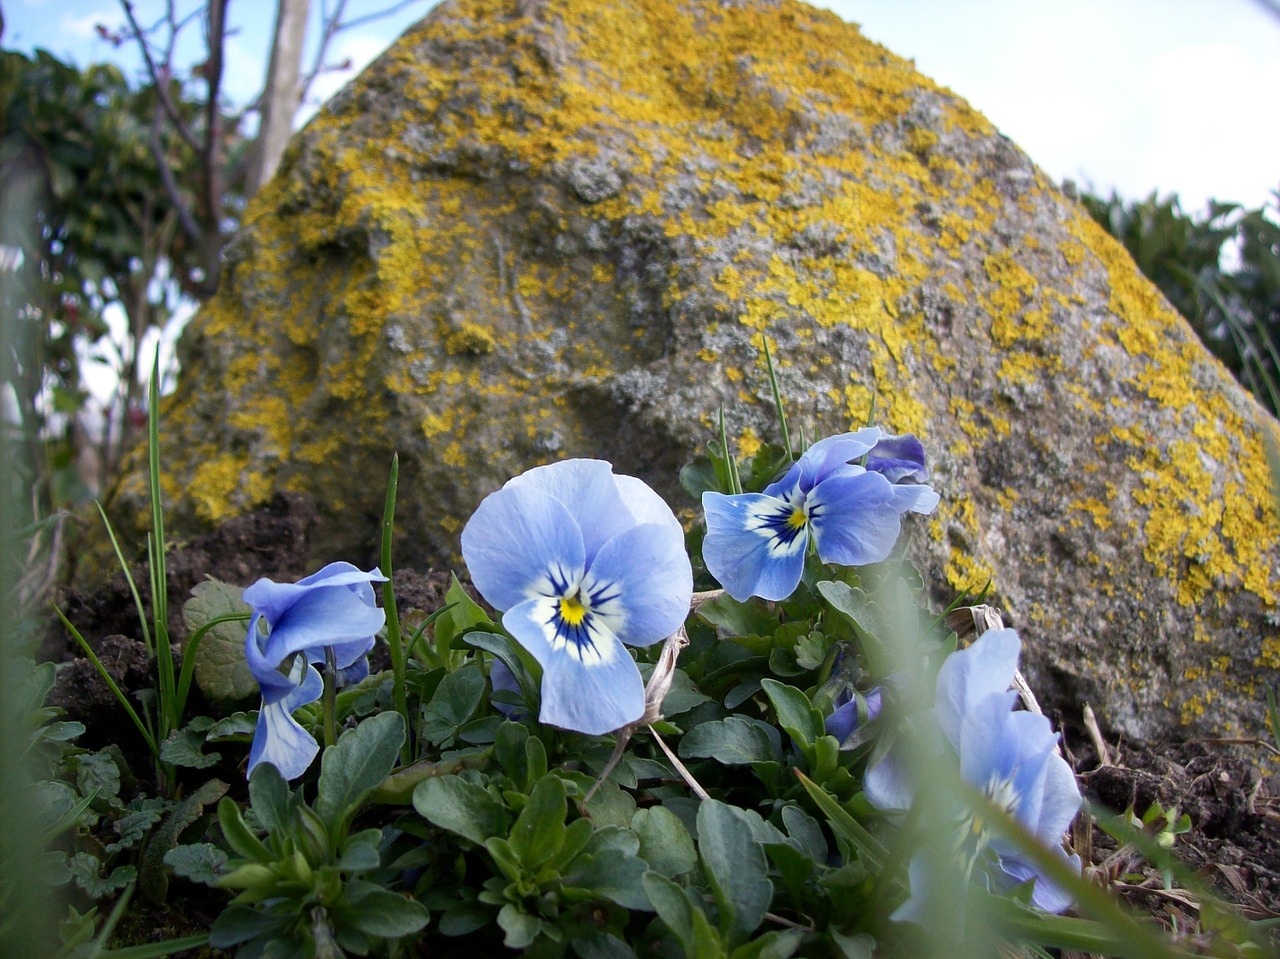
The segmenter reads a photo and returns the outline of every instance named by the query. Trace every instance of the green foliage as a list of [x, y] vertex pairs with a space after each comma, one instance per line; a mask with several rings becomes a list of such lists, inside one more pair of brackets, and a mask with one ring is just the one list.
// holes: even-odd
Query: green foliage
[[1237, 204], [1213, 202], [1204, 216], [1184, 214], [1176, 197], [1161, 200], [1154, 193], [1143, 201], [1126, 202], [1114, 194], [1108, 199], [1085, 195], [1081, 199], [1093, 217], [1128, 249], [1139, 268], [1190, 323], [1208, 347], [1273, 414], [1280, 410], [1275, 384], [1280, 367], [1275, 346], [1280, 340], [1280, 192], [1268, 206], [1247, 211]]
[[[90, 484], [103, 486], [141, 426], [143, 368], [138, 348], [146, 331], [167, 325], [183, 296], [198, 292], [205, 255], [201, 233], [183, 222], [183, 210], [209, 207], [196, 193], [196, 151], [158, 120], [160, 105], [155, 87], [133, 88], [115, 65], [95, 65], [81, 70], [39, 50], [32, 59], [12, 50], [0, 52], [0, 184], [6, 200], [0, 244], [23, 252], [18, 287], [6, 290], [0, 310], [26, 321], [16, 326], [26, 339], [13, 354], [5, 353], [4, 377], [16, 390], [23, 434], [31, 461], [42, 472], [34, 477], [44, 510], [85, 498], [71, 461], [76, 417], [87, 397], [81, 366], [85, 352], [120, 376], [118, 395], [107, 412], [109, 422], [100, 454], [100, 471]], [[205, 113], [171, 80], [168, 97], [191, 127], [200, 129]], [[126, 319], [124, 335], [111, 333], [105, 321], [109, 309], [118, 309]], [[225, 198], [219, 198], [209, 219], [217, 238]]]

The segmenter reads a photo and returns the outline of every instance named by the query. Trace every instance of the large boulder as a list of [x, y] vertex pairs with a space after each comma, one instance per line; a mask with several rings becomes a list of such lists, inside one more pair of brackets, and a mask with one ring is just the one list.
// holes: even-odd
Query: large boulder
[[[1262, 438], [1273, 427], [1114, 243], [980, 114], [830, 13], [782, 0], [459, 0], [443, 3], [350, 85], [296, 137], [276, 179], [252, 204], [228, 253], [223, 291], [196, 318], [184, 342], [182, 383], [164, 410], [165, 487], [174, 529], [190, 530], [248, 510], [281, 489], [313, 495], [328, 518], [316, 532], [317, 558], [373, 562], [391, 450], [401, 455], [398, 563], [436, 565], [456, 558], [459, 529], [482, 496], [522, 469], [566, 456], [603, 456], [689, 509], [676, 470], [705, 445], [721, 405], [742, 454], [776, 435], [761, 343], [771, 343], [793, 423], [812, 438], [875, 421], [926, 440], [943, 503], [934, 519], [916, 519], [907, 545], [942, 595], [993, 583], [993, 599], [1024, 632], [1033, 682], [1061, 707], [1090, 701], [1105, 725], [1139, 738], [1177, 731], [1226, 735], [1257, 727], [1261, 689], [1280, 662], [1275, 616], [1277, 529]], [[142, 487], [136, 474], [117, 499], [127, 514]]]

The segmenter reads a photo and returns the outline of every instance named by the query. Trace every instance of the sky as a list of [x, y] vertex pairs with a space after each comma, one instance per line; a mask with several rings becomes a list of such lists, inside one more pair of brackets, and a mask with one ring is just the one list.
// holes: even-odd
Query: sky
[[[1137, 199], [1153, 191], [1179, 194], [1184, 211], [1198, 211], [1212, 198], [1262, 206], [1280, 186], [1280, 123], [1276, 122], [1275, 94], [1280, 91], [1280, 14], [1268, 10], [1266, 0], [832, 0], [821, 3], [897, 54], [915, 60], [920, 71], [968, 100], [1058, 182], [1067, 177], [1096, 191]], [[0, 0], [8, 23], [2, 46], [28, 51], [37, 44], [79, 64], [113, 58], [132, 71], [141, 69], [131, 48], [117, 49], [97, 38], [96, 23], [118, 26], [124, 19], [115, 0]], [[233, 34], [227, 49], [226, 93], [239, 103], [247, 102], [262, 85], [275, 5], [267, 0], [230, 0]], [[395, 15], [338, 36], [329, 62], [350, 58], [359, 69], [434, 4], [429, 0], [417, 0]], [[356, 14], [393, 7], [393, 0], [349, 0], [348, 9]], [[324, 75], [316, 93], [329, 96], [355, 71]], [[134, 0], [143, 24], [163, 11], [163, 0]], [[178, 0], [180, 10], [199, 6], [192, 0]], [[188, 30], [195, 49], [199, 30]]]

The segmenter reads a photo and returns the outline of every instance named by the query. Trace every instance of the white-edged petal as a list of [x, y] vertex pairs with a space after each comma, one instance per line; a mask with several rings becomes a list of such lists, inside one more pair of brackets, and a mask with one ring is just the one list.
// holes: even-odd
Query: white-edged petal
[[592, 620], [597, 619], [625, 644], [646, 646], [664, 639], [676, 631], [687, 617], [692, 593], [692, 569], [684, 547], [683, 532], [666, 525], [647, 524], [635, 527], [613, 538], [601, 548], [582, 580], [580, 594]]
[[638, 721], [644, 713], [644, 685], [636, 664], [618, 640], [606, 631], [600, 631], [590, 652], [564, 646], [544, 665], [539, 722], [592, 735], [601, 735]]
[[563, 582], [576, 583], [581, 577], [586, 559], [581, 531], [567, 507], [555, 497], [529, 483], [517, 484], [514, 480], [484, 499], [468, 522], [461, 535], [462, 553], [473, 583], [484, 598], [498, 610], [508, 610], [537, 595], [552, 595]]
[[735, 600], [743, 601], [753, 595], [769, 600], [783, 600], [795, 590], [803, 573], [804, 551], [808, 541], [808, 522], [798, 526], [790, 525], [789, 520], [797, 507], [778, 497], [751, 493], [731, 495], [705, 491], [702, 500], [708, 530], [703, 542], [703, 557], [708, 569]]
[[849, 566], [859, 566], [879, 562], [888, 557], [897, 541], [901, 526], [900, 515], [894, 503], [893, 487], [881, 474], [845, 468], [816, 485], [807, 496], [807, 507], [819, 557], [824, 561]]

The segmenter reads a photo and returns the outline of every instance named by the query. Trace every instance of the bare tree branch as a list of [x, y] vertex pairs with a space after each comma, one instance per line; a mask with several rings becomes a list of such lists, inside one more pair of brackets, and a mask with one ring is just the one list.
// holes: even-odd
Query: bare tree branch
[[[198, 142], [187, 125], [180, 116], [168, 93], [168, 81], [171, 77], [168, 61], [165, 65], [164, 77], [154, 61], [146, 37], [136, 18], [131, 0], [121, 0], [121, 4], [136, 39], [161, 105], [166, 115], [181, 139], [194, 150], [199, 151], [200, 147]], [[171, 3], [168, 10], [172, 17], [173, 8]]]

